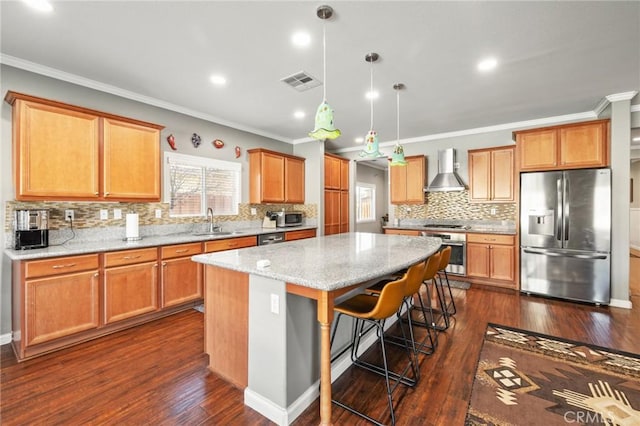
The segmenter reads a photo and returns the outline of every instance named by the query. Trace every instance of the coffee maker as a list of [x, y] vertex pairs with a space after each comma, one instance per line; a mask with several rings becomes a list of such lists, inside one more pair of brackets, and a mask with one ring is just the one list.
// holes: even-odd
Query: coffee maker
[[49, 228], [48, 224], [49, 210], [43, 209], [38, 210], [15, 210], [15, 249], [20, 250], [42, 248], [48, 247], [49, 243]]

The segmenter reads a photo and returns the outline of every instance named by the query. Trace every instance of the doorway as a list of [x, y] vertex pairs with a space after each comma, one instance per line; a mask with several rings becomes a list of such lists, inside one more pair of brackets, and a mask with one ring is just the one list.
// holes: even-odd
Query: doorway
[[365, 160], [358, 160], [355, 162], [356, 166], [356, 183], [354, 214], [355, 232], [383, 233], [383, 216], [388, 217], [389, 210], [388, 195], [388, 169], [387, 165], [388, 161], [386, 157], [381, 159]]

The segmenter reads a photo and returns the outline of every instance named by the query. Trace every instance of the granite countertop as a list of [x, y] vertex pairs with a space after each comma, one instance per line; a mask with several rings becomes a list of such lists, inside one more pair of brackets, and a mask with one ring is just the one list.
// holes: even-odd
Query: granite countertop
[[516, 233], [515, 227], [504, 226], [482, 225], [472, 224], [474, 225], [465, 225], [461, 228], [449, 228], [431, 227], [422, 225], [410, 224], [405, 225], [399, 224], [401, 225], [391, 225], [383, 226], [384, 229], [393, 229], [412, 230], [440, 232], [454, 232], [477, 233], [504, 234], [502, 235], [515, 235]]
[[218, 235], [195, 235], [189, 232], [163, 235], [146, 236], [136, 241], [125, 241], [121, 238], [117, 239], [93, 241], [70, 241], [61, 245], [51, 245], [47, 248], [26, 250], [5, 249], [4, 253], [12, 260], [29, 260], [63, 256], [87, 254], [121, 250], [144, 248], [177, 244], [253, 236], [277, 232], [286, 232], [309, 229], [317, 229], [317, 226], [299, 226], [286, 228], [252, 228], [238, 229], [230, 234]]
[[[192, 260], [205, 264], [279, 280], [325, 291], [329, 291], [360, 283], [393, 273], [425, 259], [435, 252], [441, 245], [441, 238], [365, 233], [345, 233], [315, 238], [292, 241], [285, 244], [278, 244], [204, 254], [193, 256]], [[270, 260], [270, 267], [258, 268], [257, 264], [258, 260]]]

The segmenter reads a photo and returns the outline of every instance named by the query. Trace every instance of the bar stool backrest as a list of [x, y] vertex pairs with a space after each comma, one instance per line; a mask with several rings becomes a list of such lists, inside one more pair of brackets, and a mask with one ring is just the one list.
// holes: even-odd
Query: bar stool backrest
[[440, 268], [441, 262], [442, 257], [441, 252], [436, 252], [427, 259], [426, 264], [424, 271], [423, 281], [428, 281], [434, 278]]
[[405, 291], [407, 280], [407, 273], [401, 279], [387, 283], [382, 290], [375, 306], [366, 316], [368, 319], [380, 320], [388, 318], [397, 312], [404, 299]]
[[448, 265], [450, 261], [451, 253], [451, 248], [452, 247], [448, 246], [440, 251], [441, 255], [440, 264], [438, 270], [445, 270]]
[[424, 272], [427, 261], [421, 262], [410, 267], [405, 275], [407, 279], [407, 283], [405, 289], [405, 297], [409, 297], [418, 292], [422, 283], [424, 275]]

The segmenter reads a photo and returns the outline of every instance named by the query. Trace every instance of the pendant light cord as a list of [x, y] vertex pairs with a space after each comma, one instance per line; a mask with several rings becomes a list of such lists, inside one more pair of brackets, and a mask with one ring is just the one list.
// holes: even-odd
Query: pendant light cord
[[323, 102], [326, 102], [326, 48], [326, 23], [324, 19], [323, 22], [323, 81]]
[[400, 97], [399, 92], [400, 94], [400, 89], [396, 89], [397, 99], [397, 139], [396, 144], [398, 147], [399, 143], [400, 121]]
[[373, 103], [374, 99], [373, 90], [373, 60], [371, 60], [370, 63], [371, 66], [370, 71], [370, 90], [369, 94], [370, 98], [370, 119], [371, 125], [370, 130], [373, 130], [374, 126], [374, 110]]

